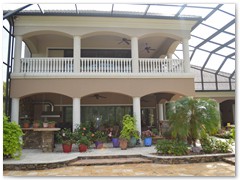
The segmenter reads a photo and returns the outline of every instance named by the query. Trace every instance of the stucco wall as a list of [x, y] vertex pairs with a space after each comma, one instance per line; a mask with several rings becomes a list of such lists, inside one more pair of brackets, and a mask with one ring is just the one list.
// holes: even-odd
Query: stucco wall
[[194, 78], [90, 78], [56, 79], [47, 78], [43, 79], [32, 79], [12, 79], [11, 84], [11, 98], [20, 98], [31, 94], [47, 92], [57, 93], [71, 97], [83, 97], [87, 95], [96, 93], [101, 92], [109, 92], [118, 93], [126, 95], [133, 97], [141, 97], [153, 93], [159, 92], [163, 92], [178, 93], [183, 95], [194, 96]]

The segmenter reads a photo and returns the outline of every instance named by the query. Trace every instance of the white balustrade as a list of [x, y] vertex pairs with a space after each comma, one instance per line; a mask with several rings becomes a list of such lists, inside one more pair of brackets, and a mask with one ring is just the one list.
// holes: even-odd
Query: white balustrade
[[73, 71], [73, 58], [23, 58], [19, 61], [21, 62], [20, 69], [20, 73], [72, 73]]
[[[73, 73], [74, 67], [74, 58], [22, 58], [20, 61], [20, 73]], [[123, 73], [125, 74], [133, 72], [132, 67], [132, 58], [80, 58], [80, 73], [96, 74], [97, 73]], [[159, 74], [160, 73], [184, 73], [184, 61], [181, 59], [144, 59], [140, 58], [138, 62], [138, 72], [141, 73]]]
[[80, 61], [80, 72], [83, 73], [131, 73], [132, 71], [132, 60], [127, 58], [81, 58]]
[[139, 73], [183, 73], [184, 71], [183, 60], [181, 59], [139, 59]]

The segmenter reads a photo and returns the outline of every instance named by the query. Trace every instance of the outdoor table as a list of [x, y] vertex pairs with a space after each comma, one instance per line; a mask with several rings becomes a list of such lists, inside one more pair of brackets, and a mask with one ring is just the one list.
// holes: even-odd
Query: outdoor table
[[61, 129], [59, 128], [22, 128], [22, 130], [30, 130], [38, 132], [41, 132], [41, 147], [43, 152], [53, 152], [54, 148], [54, 132], [58, 131]]

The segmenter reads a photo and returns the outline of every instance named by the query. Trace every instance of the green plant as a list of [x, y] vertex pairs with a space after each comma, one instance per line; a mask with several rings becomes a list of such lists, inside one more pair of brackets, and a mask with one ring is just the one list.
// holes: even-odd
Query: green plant
[[216, 107], [217, 107], [216, 101], [211, 99], [196, 99], [192, 97], [184, 97], [175, 102], [170, 103], [167, 113], [169, 121], [172, 134], [173, 137], [182, 140], [188, 139], [188, 143], [196, 146], [196, 140], [201, 138], [201, 134], [200, 132], [203, 128], [208, 134], [213, 134], [217, 132], [219, 128], [220, 120], [220, 114]]
[[56, 134], [56, 139], [58, 143], [64, 144], [68, 144], [69, 145], [74, 143], [74, 139], [73, 134], [70, 129], [65, 128], [61, 130]]
[[21, 139], [21, 138], [24, 134], [21, 129], [19, 125], [14, 122], [10, 122], [8, 121], [8, 117], [4, 115], [3, 118], [3, 153], [4, 157], [10, 157], [15, 159], [19, 159], [22, 153], [22, 147], [23, 143]]
[[219, 140], [214, 137], [210, 137], [207, 133], [203, 132], [202, 134], [201, 143], [202, 148], [205, 153], [226, 153], [232, 151], [232, 147], [231, 146], [233, 141], [231, 139], [229, 140]]
[[91, 141], [85, 136], [81, 136], [76, 142], [76, 144], [81, 145], [79, 144], [83, 144], [87, 146], [88, 148], [91, 144]]
[[73, 134], [74, 138], [74, 139], [76, 142], [84, 136], [85, 137], [91, 142], [92, 142], [94, 137], [94, 132], [93, 134], [90, 128], [90, 125], [85, 123], [82, 123], [79, 127], [79, 124], [75, 129]]
[[157, 153], [161, 153], [167, 155], [177, 155], [175, 156], [186, 155], [188, 152], [188, 147], [185, 142], [181, 141], [171, 140], [158, 140], [156, 145], [155, 148], [157, 151]]
[[94, 138], [93, 136], [95, 143], [96, 141], [101, 142], [106, 142], [107, 140], [107, 136], [105, 132], [103, 131], [98, 130], [98, 132], [97, 130], [94, 134]]
[[139, 139], [139, 132], [137, 131], [136, 124], [136, 119], [128, 114], [123, 117], [123, 127], [120, 133], [120, 138], [125, 139], [127, 139], [129, 141], [132, 136], [136, 138], [137, 139]]
[[230, 136], [234, 141], [235, 139], [235, 128], [232, 128], [230, 131]]

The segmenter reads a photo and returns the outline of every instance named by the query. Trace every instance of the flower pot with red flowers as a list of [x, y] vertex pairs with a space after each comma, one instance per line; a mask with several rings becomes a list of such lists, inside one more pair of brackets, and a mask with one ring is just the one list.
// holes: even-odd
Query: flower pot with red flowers
[[64, 153], [68, 153], [71, 152], [72, 148], [72, 145], [74, 142], [73, 134], [70, 129], [65, 128], [63, 129], [56, 134], [56, 136], [57, 142], [62, 144], [63, 151]]
[[77, 143], [79, 148], [79, 152], [86, 152], [91, 143], [88, 139], [87, 136], [81, 136], [80, 139], [75, 143]]

